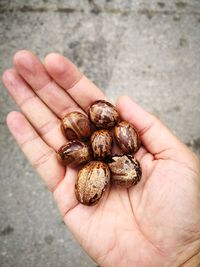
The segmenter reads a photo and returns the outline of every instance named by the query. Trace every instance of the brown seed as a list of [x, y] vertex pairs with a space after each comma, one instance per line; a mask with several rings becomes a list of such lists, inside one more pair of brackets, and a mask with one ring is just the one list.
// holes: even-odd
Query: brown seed
[[85, 140], [89, 138], [91, 134], [91, 129], [90, 122], [88, 117], [82, 113], [78, 112], [72, 112], [70, 113], [62, 119], [61, 130], [68, 140], [74, 140], [76, 139]]
[[111, 161], [108, 165], [110, 169], [111, 173], [111, 180], [113, 184], [121, 186], [128, 188], [133, 185], [135, 185], [140, 181], [142, 173], [141, 168], [139, 163], [133, 156], [129, 155], [126, 155], [122, 156], [113, 156]]
[[63, 165], [68, 165], [72, 167], [76, 167], [81, 164], [86, 163], [90, 160], [90, 150], [88, 146], [84, 143], [78, 140], [72, 140], [74, 141], [70, 141], [65, 145], [64, 145], [58, 150], [57, 154], [59, 159]]
[[107, 130], [103, 129], [104, 130], [99, 130], [94, 132], [91, 137], [91, 144], [93, 152], [94, 158], [98, 159], [100, 160], [105, 158], [111, 156], [112, 144], [112, 137], [111, 133]]
[[114, 106], [110, 103], [104, 100], [98, 100], [92, 104], [89, 110], [89, 114], [90, 120], [94, 123], [97, 128], [103, 128], [107, 129], [112, 127], [116, 124], [119, 119], [119, 115]]
[[109, 183], [110, 179], [110, 172], [108, 167], [105, 163], [98, 161], [91, 161], [79, 171], [76, 184], [75, 187], [75, 193], [78, 201], [83, 204], [86, 205], [90, 206], [96, 204], [102, 197], [105, 190]]
[[114, 133], [117, 143], [124, 153], [130, 154], [132, 153], [136, 153], [140, 147], [141, 143], [139, 137], [139, 136], [135, 128], [130, 124], [126, 121], [121, 121], [116, 125], [114, 129]]

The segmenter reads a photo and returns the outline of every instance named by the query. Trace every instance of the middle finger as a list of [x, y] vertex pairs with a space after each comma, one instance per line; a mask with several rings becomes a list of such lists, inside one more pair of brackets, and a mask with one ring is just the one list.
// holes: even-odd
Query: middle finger
[[80, 107], [77, 104], [59, 85], [54, 82], [48, 74], [45, 69], [43, 65], [37, 57], [33, 53], [23, 50], [16, 53], [13, 60], [15, 67], [17, 71], [30, 86], [34, 91], [42, 100], [59, 118], [63, 118], [67, 113], [74, 111], [81, 111]]

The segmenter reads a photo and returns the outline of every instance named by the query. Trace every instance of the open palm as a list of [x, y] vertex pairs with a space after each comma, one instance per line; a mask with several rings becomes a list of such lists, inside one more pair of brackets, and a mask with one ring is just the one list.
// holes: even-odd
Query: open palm
[[89, 255], [102, 266], [128, 267], [133, 266], [139, 267], [176, 266], [196, 266], [187, 264], [200, 253], [200, 169], [199, 162], [195, 155], [172, 134], [160, 121], [133, 102], [127, 97], [121, 97], [117, 102], [116, 106], [122, 118], [129, 121], [138, 129], [144, 146], [137, 152], [136, 157], [140, 161], [143, 173], [141, 182], [134, 187], [127, 189], [112, 187], [105, 194], [103, 199], [96, 206], [88, 207], [78, 203], [75, 197], [74, 188], [76, 177], [76, 171], [70, 168], [65, 169], [56, 159], [56, 150], [66, 142], [60, 130], [60, 118], [72, 111], [82, 110], [87, 111], [91, 103], [98, 99], [106, 98], [101, 91], [83, 75], [79, 71], [69, 60], [58, 54], [50, 54], [46, 57], [44, 66], [36, 56], [27, 51], [20, 51], [13, 57], [14, 67], [4, 72], [3, 81], [9, 92], [21, 109], [22, 113], [12, 111], [6, 119], [10, 130], [31, 163], [44, 180], [54, 196], [66, 224]]

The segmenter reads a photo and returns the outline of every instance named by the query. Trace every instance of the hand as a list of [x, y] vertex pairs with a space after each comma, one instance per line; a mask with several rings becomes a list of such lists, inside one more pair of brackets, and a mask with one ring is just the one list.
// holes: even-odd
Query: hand
[[[8, 127], [24, 153], [52, 192], [66, 224], [87, 253], [101, 266], [118, 267], [132, 267], [197, 266], [200, 249], [200, 170], [199, 161], [194, 154], [171, 133], [158, 119], [145, 111], [127, 97], [121, 97], [117, 102], [116, 106], [122, 118], [133, 124], [138, 130], [144, 147], [137, 152], [136, 158], [140, 161], [143, 173], [141, 183], [127, 190], [113, 187], [108, 190], [98, 205], [88, 207], [78, 203], [75, 197], [74, 188], [76, 177], [76, 171], [70, 168], [64, 168], [57, 160], [55, 151], [66, 142], [60, 130], [60, 119], [70, 111], [83, 109], [85, 112], [93, 101], [105, 98], [104, 94], [79, 71], [69, 60], [58, 54], [48, 54], [43, 65], [36, 56], [27, 51], [20, 51], [13, 57], [14, 67], [4, 72], [3, 81], [9, 92], [21, 109], [22, 113], [14, 111], [8, 114], [7, 121]], [[191, 263], [195, 259], [195, 265], [186, 265]]]

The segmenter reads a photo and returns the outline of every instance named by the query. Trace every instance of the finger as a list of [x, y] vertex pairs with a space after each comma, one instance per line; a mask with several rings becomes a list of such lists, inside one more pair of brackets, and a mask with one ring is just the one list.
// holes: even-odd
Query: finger
[[60, 86], [66, 90], [71, 96], [83, 109], [87, 111], [89, 106], [95, 101], [99, 99], [105, 99], [103, 92], [99, 89], [79, 71], [77, 67], [70, 61], [66, 58], [60, 55], [55, 53], [50, 53], [45, 59], [45, 66], [49, 74]]
[[68, 168], [66, 177], [59, 183], [59, 185], [54, 192], [54, 194], [53, 194], [59, 209], [62, 216], [63, 218], [67, 212], [75, 207], [79, 203], [75, 195], [75, 189], [74, 191], [77, 175], [77, 170], [71, 169], [73, 168]]
[[158, 119], [149, 113], [144, 110], [127, 96], [124, 96], [119, 98], [116, 104], [116, 108], [117, 108], [122, 118], [128, 121], [134, 125], [137, 129], [141, 138], [143, 144], [150, 153], [154, 154], [155, 157], [170, 156], [174, 155], [174, 148], [178, 148], [181, 144], [179, 140], [170, 132], [168, 128], [161, 123]]
[[45, 182], [50, 190], [54, 191], [57, 186], [63, 178], [65, 174], [65, 167], [61, 166], [56, 157], [56, 152], [45, 143], [39, 136], [26, 119], [21, 113], [13, 111], [14, 112], [9, 113], [7, 117], [7, 124], [10, 131], [16, 140], [22, 150], [30, 162]]
[[148, 153], [146, 149], [142, 146], [141, 146], [139, 150], [138, 150], [136, 154], [134, 154], [134, 157], [140, 162], [144, 156]]
[[2, 79], [9, 93], [13, 97], [17, 104], [21, 109], [24, 114], [28, 119], [42, 138], [48, 145], [52, 147], [56, 150], [60, 148], [64, 144], [66, 143], [66, 140], [62, 134], [60, 127], [60, 121], [49, 109], [35, 94], [27, 84], [14, 69], [10, 69], [5, 71], [3, 75]]
[[43, 65], [37, 57], [33, 53], [23, 50], [16, 53], [13, 59], [14, 64], [17, 71], [30, 86], [35, 92], [42, 100], [58, 117], [62, 118], [68, 113], [72, 111], [77, 110], [75, 111], [82, 110], [78, 106], [68, 94], [59, 86], [52, 79], [48, 74]]

